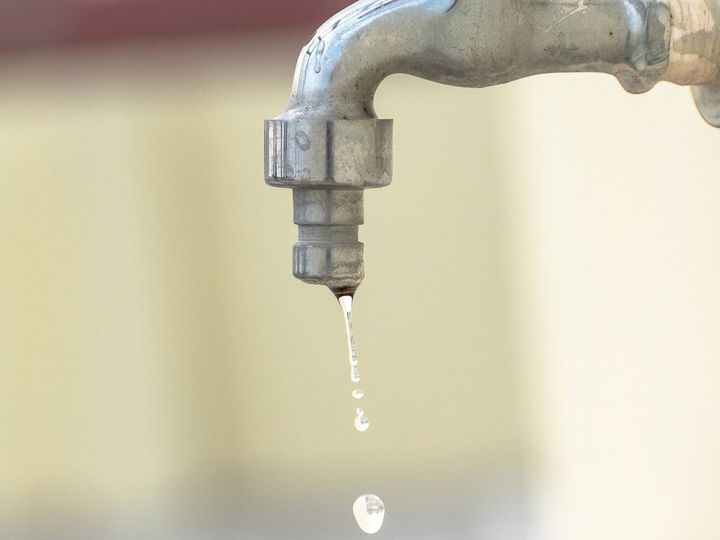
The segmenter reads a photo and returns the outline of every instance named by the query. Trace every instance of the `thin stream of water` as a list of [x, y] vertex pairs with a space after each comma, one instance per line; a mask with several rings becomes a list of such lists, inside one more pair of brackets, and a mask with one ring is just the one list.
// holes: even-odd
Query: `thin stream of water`
[[346, 295], [348, 296], [341, 296], [338, 300], [343, 311], [348, 346], [350, 369], [351, 369], [350, 376], [352, 382], [356, 383], [360, 381], [360, 374], [352, 324], [352, 304], [353, 300], [352, 296]]
[[[348, 356], [350, 367], [350, 378], [352, 382], [356, 384], [360, 382], [360, 371], [352, 324], [352, 308], [353, 298], [349, 295], [345, 295], [338, 298], [340, 304], [343, 311], [346, 333], [348, 349]], [[357, 408], [354, 423], [355, 429], [360, 432], [364, 432], [368, 430], [369, 426], [369, 420], [362, 408]], [[352, 391], [352, 397], [356, 400], [360, 400], [364, 398], [364, 393], [361, 389], [357, 388]]]

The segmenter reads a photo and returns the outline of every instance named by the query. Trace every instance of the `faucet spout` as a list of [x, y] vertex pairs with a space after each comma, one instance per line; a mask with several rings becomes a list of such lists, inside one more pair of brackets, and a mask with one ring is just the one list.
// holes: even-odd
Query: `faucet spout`
[[[363, 223], [362, 190], [390, 184], [392, 155], [392, 121], [377, 119], [373, 102], [378, 85], [390, 74], [402, 73], [449, 85], [477, 88], [500, 84], [536, 74], [559, 72], [601, 72], [615, 76], [627, 91], [638, 94], [649, 90], [663, 77], [684, 84], [708, 84], [708, 78], [716, 77], [720, 54], [719, 39], [699, 39], [696, 35], [717, 27], [718, 0], [649, 0], [362, 0], [346, 8], [321, 26], [299, 55], [289, 106], [281, 116], [266, 122], [266, 180], [270, 185], [294, 189], [295, 222], [299, 227], [299, 240], [294, 249], [294, 275], [306, 282], [326, 285], [335, 290], [354, 291], [363, 279], [362, 245], [357, 238], [358, 226]], [[693, 72], [693, 50], [671, 56], [673, 39], [681, 32], [672, 26], [679, 20], [704, 53], [703, 69]], [[688, 30], [688, 15], [679, 19], [676, 11], [703, 9], [693, 4], [713, 4], [715, 9], [703, 19], [705, 27]], [[684, 62], [673, 67], [672, 58]]]
[[308, 117], [357, 119], [374, 117], [373, 97], [381, 81], [390, 74], [404, 73], [445, 84], [469, 87], [490, 86], [541, 73], [568, 71], [600, 71], [620, 77], [625, 87], [636, 93], [650, 89], [667, 66], [670, 23], [670, 10], [663, 2], [627, 0], [365, 0], [352, 5], [321, 26], [303, 50], [298, 61], [290, 104], [282, 118]]

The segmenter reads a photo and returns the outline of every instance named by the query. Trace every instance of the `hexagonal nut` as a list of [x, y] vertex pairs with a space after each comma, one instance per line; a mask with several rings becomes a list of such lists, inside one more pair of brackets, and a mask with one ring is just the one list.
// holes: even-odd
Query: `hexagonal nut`
[[265, 122], [265, 174], [267, 183], [277, 187], [354, 188], [363, 189], [388, 185], [391, 181], [392, 167], [392, 120], [368, 119], [346, 120], [318, 120], [301, 118], [289, 120], [269, 120]]

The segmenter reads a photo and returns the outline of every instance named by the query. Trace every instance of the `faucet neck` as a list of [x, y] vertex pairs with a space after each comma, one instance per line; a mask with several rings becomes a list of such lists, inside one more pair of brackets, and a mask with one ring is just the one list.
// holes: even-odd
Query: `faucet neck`
[[661, 77], [668, 65], [671, 21], [670, 8], [661, 0], [580, 0], [576, 3], [562, 0], [363, 0], [347, 8], [321, 26], [302, 51], [298, 61], [290, 105], [281, 118], [374, 118], [373, 97], [380, 82], [391, 73], [405, 73], [440, 83], [469, 87], [490, 86], [541, 73], [577, 71], [603, 72], [616, 76], [627, 90], [636, 93], [649, 90]]

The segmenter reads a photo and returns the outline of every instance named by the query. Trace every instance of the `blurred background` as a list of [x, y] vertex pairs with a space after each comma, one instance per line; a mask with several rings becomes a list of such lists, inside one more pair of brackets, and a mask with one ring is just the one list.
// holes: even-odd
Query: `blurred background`
[[687, 89], [663, 84], [644, 96], [630, 96], [610, 77], [589, 74], [542, 76], [483, 90], [450, 89], [401, 75], [385, 81], [376, 99], [379, 116], [396, 119], [394, 185], [366, 196], [366, 280], [356, 297], [355, 326], [371, 428], [366, 434], [355, 433], [341, 312], [330, 292], [295, 281], [291, 274], [292, 194], [263, 185], [263, 122], [285, 109], [298, 51], [317, 26], [349, 1], [292, 0], [0, 0], [0, 539], [361, 539], [350, 505], [363, 492], [381, 495], [388, 510], [381, 536], [394, 539], [717, 540], [720, 536], [720, 184], [717, 165], [718, 132], [702, 123]]

